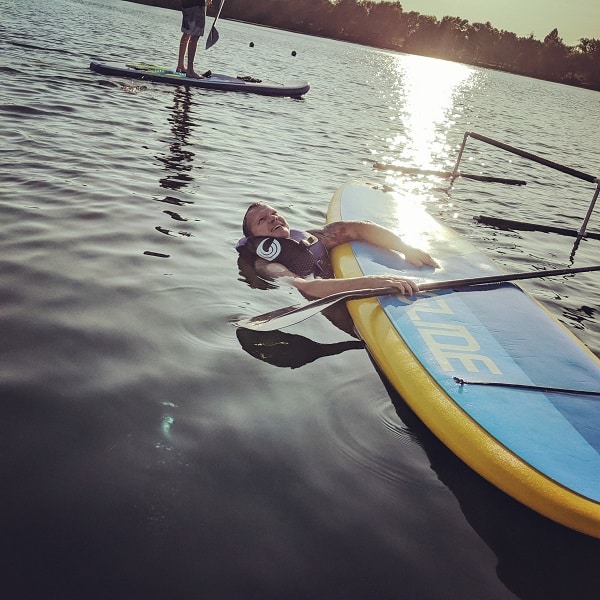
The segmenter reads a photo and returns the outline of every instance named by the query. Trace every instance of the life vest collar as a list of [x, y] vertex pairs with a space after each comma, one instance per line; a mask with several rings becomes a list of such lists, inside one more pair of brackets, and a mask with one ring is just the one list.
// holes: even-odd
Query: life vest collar
[[243, 238], [235, 245], [238, 252], [249, 252], [254, 255], [270, 262], [278, 262], [300, 277], [304, 277], [312, 273], [316, 276], [327, 277], [332, 276], [328, 253], [324, 244], [312, 234], [296, 230], [290, 230], [290, 237], [282, 238], [267, 236], [252, 236]]

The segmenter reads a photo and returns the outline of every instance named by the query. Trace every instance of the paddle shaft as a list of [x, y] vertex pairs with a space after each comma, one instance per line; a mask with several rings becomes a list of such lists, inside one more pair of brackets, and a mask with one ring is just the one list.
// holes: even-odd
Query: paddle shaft
[[[275, 330], [296, 324], [330, 307], [339, 302], [363, 298], [398, 294], [398, 289], [394, 287], [386, 287], [384, 288], [368, 289], [340, 292], [299, 305], [291, 306], [247, 319], [237, 320], [237, 326], [259, 330]], [[423, 283], [418, 286], [420, 291], [430, 291], [499, 283], [510, 281], [571, 274], [583, 272], [600, 271], [600, 265], [585, 267], [547, 270], [470, 278]]]
[[212, 26], [214, 27], [215, 24], [220, 16], [225, 0], [221, 0], [220, 6]]
[[214, 20], [211, 27], [211, 32], [215, 27], [215, 25], [220, 16], [225, 0], [221, 0], [221, 2], [218, 10]]
[[218, 19], [221, 13], [225, 0], [221, 0], [220, 6], [213, 22], [210, 30], [206, 40], [206, 49], [208, 49], [218, 41], [219, 35], [217, 30], [215, 26]]
[[600, 265], [584, 267], [536, 271], [520, 273], [514, 273], [503, 275], [495, 275], [480, 277], [434, 282], [419, 284], [419, 290], [423, 291], [447, 289], [466, 286], [477, 285], [491, 284], [511, 281], [572, 274], [583, 272], [600, 271]]

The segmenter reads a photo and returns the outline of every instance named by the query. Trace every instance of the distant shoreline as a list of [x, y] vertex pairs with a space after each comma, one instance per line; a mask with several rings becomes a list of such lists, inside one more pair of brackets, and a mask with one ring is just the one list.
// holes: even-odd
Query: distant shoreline
[[[471, 23], [457, 17], [445, 17], [441, 20], [414, 12], [404, 13], [400, 2], [388, 2], [381, 5], [361, 4], [362, 0], [348, 0], [343, 3], [319, 5], [318, 9], [312, 10], [310, 0], [295, 0], [294, 11], [277, 11], [286, 0], [262, 0], [259, 8], [242, 0], [228, 0], [222, 10], [222, 18], [232, 21], [322, 38], [348, 42], [383, 50], [430, 57], [596, 91], [600, 91], [600, 40], [582, 39], [578, 46], [569, 47], [563, 44], [556, 29], [549, 33], [543, 42], [532, 37], [520, 38], [513, 33], [495, 29], [491, 24]], [[180, 0], [126, 0], [134, 3], [180, 11]], [[208, 10], [209, 15], [214, 16], [220, 4], [219, 0], [213, 0], [213, 4]]]

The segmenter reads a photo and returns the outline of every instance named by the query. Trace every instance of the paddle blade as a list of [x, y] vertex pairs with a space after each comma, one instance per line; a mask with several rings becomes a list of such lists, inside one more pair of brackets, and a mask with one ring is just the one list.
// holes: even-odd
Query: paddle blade
[[296, 324], [317, 314], [323, 310], [322, 304], [310, 305], [298, 305], [275, 310], [271, 312], [251, 318], [234, 321], [234, 326], [257, 331], [273, 331], [287, 327]]
[[296, 324], [317, 314], [340, 301], [383, 295], [394, 295], [398, 293], [398, 289], [393, 287], [366, 289], [354, 291], [339, 292], [325, 297], [309, 301], [304, 304], [281, 308], [274, 311], [247, 319], [241, 319], [233, 322], [236, 326], [257, 331], [272, 331], [280, 329]]
[[205, 48], [208, 49], [214, 45], [218, 40], [219, 38], [219, 34], [217, 30], [213, 25], [207, 37], [206, 44]]

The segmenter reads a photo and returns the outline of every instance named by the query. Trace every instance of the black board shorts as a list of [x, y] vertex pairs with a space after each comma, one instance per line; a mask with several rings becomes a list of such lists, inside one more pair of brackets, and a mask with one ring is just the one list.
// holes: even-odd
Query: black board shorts
[[181, 29], [182, 33], [188, 34], [194, 37], [199, 37], [204, 35], [206, 17], [205, 12], [205, 6], [195, 6], [182, 9], [182, 22]]

